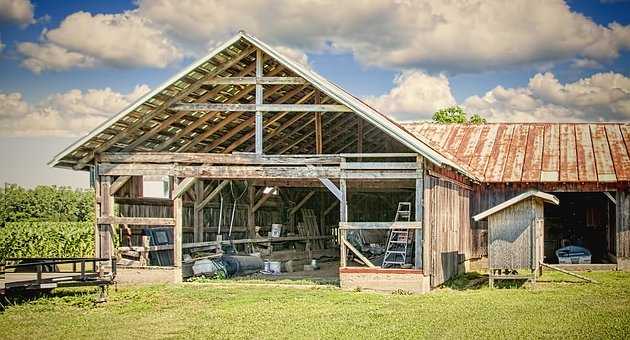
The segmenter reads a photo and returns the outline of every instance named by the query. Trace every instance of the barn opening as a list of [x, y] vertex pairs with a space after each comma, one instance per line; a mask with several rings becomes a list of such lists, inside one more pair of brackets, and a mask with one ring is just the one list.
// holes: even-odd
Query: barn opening
[[616, 229], [615, 225], [616, 217], [616, 207], [612, 200], [604, 192], [552, 192], [560, 201], [560, 205], [545, 204], [545, 225], [544, 246], [545, 261], [549, 263], [559, 263], [555, 252], [561, 248], [572, 245], [587, 248], [591, 253], [591, 263], [603, 264], [608, 263], [615, 263], [615, 240]]

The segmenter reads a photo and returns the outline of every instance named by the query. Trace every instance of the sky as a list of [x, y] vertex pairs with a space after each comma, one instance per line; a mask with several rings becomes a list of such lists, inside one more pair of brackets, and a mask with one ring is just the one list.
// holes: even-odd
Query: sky
[[87, 173], [48, 168], [46, 163], [61, 150], [242, 29], [274, 46], [285, 55], [307, 64], [317, 72], [399, 121], [430, 120], [434, 111], [458, 104], [471, 114], [477, 113], [492, 121], [520, 122], [527, 121], [567, 122], [572, 121], [630, 121], [630, 1], [616, 0], [412, 1], [332, 1], [279, 0], [273, 1], [232, 0], [38, 1], [34, 0], [0, 0], [0, 183], [15, 183], [29, 187], [42, 184], [88, 187]]

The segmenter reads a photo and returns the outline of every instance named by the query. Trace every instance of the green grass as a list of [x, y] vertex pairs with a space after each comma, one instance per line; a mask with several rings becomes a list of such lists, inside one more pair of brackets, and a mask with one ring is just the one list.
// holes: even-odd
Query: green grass
[[130, 338], [322, 338], [510, 338], [628, 338], [630, 334], [630, 273], [612, 272], [595, 272], [584, 274], [597, 280], [599, 284], [580, 283], [571, 277], [546, 272], [543, 278], [547, 281], [535, 287], [489, 289], [473, 273], [454, 280], [445, 288], [425, 295], [387, 294], [342, 291], [332, 286], [303, 283], [289, 286], [278, 284], [272, 288], [260, 282], [222, 280], [210, 283], [121, 287], [115, 292], [110, 288], [109, 303], [93, 307], [94, 291], [59, 291], [56, 295], [11, 306], [0, 315], [0, 338], [14, 339], [27, 338]]

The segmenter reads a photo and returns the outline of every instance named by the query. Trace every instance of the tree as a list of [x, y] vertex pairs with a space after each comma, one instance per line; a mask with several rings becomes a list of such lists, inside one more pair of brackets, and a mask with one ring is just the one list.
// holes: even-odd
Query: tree
[[452, 106], [436, 111], [433, 116], [433, 120], [438, 123], [443, 124], [486, 124], [486, 119], [477, 114], [472, 115], [469, 120], [467, 117], [467, 114], [461, 107], [457, 106]]

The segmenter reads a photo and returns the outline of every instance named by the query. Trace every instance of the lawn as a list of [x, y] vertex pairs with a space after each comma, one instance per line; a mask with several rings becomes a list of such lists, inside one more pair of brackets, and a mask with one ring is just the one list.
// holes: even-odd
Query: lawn
[[96, 307], [92, 303], [95, 294], [91, 291], [59, 291], [52, 296], [11, 306], [0, 315], [0, 338], [72, 338], [217, 338], [487, 338], [523, 337], [575, 338], [630, 338], [630, 273], [612, 272], [594, 272], [585, 274], [600, 282], [596, 284], [580, 283], [561, 274], [545, 273], [544, 282], [535, 287], [490, 289], [485, 285], [468, 287], [468, 278], [461, 278], [447, 288], [423, 295], [387, 294], [342, 291], [333, 286], [303, 283], [289, 285], [276, 281], [272, 286], [259, 281], [220, 281], [209, 283], [187, 283], [179, 285], [131, 286], [110, 290], [109, 302]]

